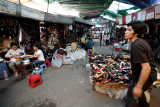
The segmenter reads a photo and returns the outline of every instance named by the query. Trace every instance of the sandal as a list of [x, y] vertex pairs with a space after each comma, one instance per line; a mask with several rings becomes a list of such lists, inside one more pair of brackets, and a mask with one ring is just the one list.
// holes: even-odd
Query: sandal
[[16, 77], [18, 77], [18, 73], [17, 72], [13, 75]]

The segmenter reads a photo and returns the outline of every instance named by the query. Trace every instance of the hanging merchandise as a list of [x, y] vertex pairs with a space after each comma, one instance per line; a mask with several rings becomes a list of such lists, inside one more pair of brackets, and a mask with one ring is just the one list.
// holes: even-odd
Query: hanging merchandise
[[21, 42], [22, 42], [22, 29], [23, 28], [19, 27], [19, 34], [18, 38], [19, 36], [18, 41]]

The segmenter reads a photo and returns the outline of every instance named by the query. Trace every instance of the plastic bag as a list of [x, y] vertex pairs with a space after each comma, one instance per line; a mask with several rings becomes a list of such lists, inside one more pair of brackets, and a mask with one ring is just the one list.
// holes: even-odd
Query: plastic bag
[[86, 65], [86, 71], [91, 72], [91, 67], [89, 63], [87, 64]]
[[92, 49], [92, 52], [96, 51], [95, 50], [94, 46]]
[[83, 59], [83, 55], [82, 55], [80, 50], [76, 50], [75, 53], [76, 55], [78, 60], [79, 60]]
[[67, 53], [71, 52], [72, 48], [71, 46], [67, 46], [65, 50], [66, 50]]
[[119, 87], [112, 86], [114, 87], [110, 86], [106, 88], [108, 89], [107, 90], [109, 97], [113, 98], [116, 94], [117, 92], [117, 90]]
[[95, 89], [96, 91], [101, 93], [104, 94], [108, 94], [107, 90], [105, 89], [106, 87], [98, 85], [95, 85]]
[[64, 56], [63, 59], [63, 64], [70, 65], [68, 64], [73, 64], [74, 62], [71, 58], [71, 57]]
[[61, 57], [52, 56], [54, 57], [52, 57], [51, 66], [54, 68], [60, 68], [62, 65], [62, 61], [63, 61]]
[[80, 55], [79, 50], [76, 50], [74, 53], [77, 59], [78, 60], [82, 59], [82, 55]]
[[120, 88], [117, 92], [115, 96], [115, 99], [123, 99], [127, 94], [128, 88]]
[[81, 55], [82, 59], [85, 59], [86, 55], [86, 51], [83, 49], [79, 49], [81, 50], [78, 50], [79, 55]]
[[146, 90], [144, 93], [146, 97], [146, 100], [149, 104], [150, 100], [150, 94], [149, 90]]
[[118, 43], [114, 43], [113, 46], [113, 48], [120, 48], [120, 45]]
[[73, 52], [69, 52], [67, 55], [67, 57], [69, 57], [75, 62], [77, 59], [76, 54]]

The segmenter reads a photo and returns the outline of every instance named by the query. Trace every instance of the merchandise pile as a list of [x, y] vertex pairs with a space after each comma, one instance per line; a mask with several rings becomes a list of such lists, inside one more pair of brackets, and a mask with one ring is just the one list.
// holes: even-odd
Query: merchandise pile
[[76, 60], [81, 60], [85, 59], [86, 55], [86, 51], [83, 49], [76, 49], [76, 50], [72, 52], [71, 49], [72, 51], [71, 47], [68, 47], [67, 45], [66, 49], [60, 48], [55, 51], [52, 57], [51, 66], [54, 68], [59, 68], [63, 65], [61, 64], [67, 65], [74, 64], [74, 62], [78, 61]]
[[124, 54], [114, 55], [109, 55], [105, 53], [103, 53], [103, 55], [98, 54], [94, 53], [90, 54], [89, 55], [89, 62], [91, 69], [91, 75], [90, 73], [92, 83], [97, 83], [95, 82], [104, 83], [121, 83], [119, 84], [125, 83], [129, 83], [131, 80], [132, 73], [131, 68], [130, 60], [130, 56]]

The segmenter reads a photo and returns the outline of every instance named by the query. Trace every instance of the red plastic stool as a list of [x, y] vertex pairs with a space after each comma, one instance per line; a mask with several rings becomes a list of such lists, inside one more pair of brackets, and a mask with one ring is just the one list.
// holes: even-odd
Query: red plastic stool
[[115, 48], [115, 51], [119, 51], [121, 49], [119, 48]]
[[51, 66], [50, 65], [50, 63], [48, 59], [45, 61], [47, 67]]
[[42, 84], [42, 80], [40, 75], [39, 74], [35, 74], [30, 76], [29, 77], [29, 86], [30, 84], [31, 88], [36, 88], [34, 87], [40, 84]]

